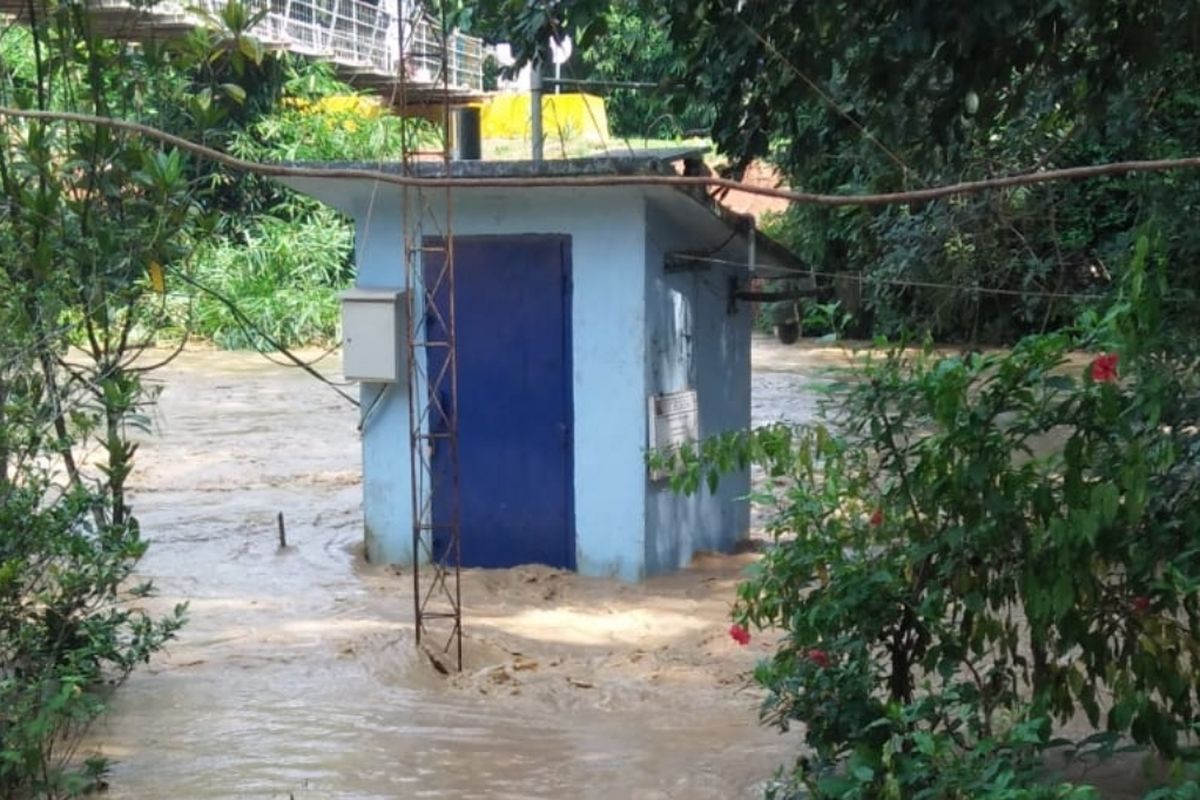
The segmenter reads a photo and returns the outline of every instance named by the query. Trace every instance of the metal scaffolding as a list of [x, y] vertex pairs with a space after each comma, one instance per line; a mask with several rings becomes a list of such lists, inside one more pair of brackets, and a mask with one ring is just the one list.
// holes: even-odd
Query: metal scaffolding
[[[412, 502], [413, 593], [416, 643], [424, 647], [436, 666], [448, 671], [462, 669], [462, 624], [460, 582], [461, 550], [459, 490], [457, 352], [455, 314], [455, 279], [451, 188], [439, 189], [408, 188], [404, 193], [403, 209], [405, 273], [412, 303], [407, 340]], [[442, 175], [449, 176], [451, 168], [449, 95], [454, 44], [442, 24], [442, 41], [437, 50], [444, 93], [441, 108], [443, 131], [441, 150], [436, 153]], [[404, 174], [413, 176], [419, 162], [425, 171], [432, 165], [422, 158], [432, 154], [412, 146], [406, 135], [404, 142]], [[399, 107], [403, 117], [408, 104], [408, 68], [401, 67]], [[430, 54], [405, 41], [399, 52], [425, 58]], [[419, 29], [413, 28], [410, 35], [420, 36]]]

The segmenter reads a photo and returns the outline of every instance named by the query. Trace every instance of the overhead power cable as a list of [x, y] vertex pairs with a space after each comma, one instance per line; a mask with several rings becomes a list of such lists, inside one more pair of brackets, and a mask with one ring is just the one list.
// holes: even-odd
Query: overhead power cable
[[731, 179], [714, 176], [636, 175], [495, 177], [416, 176], [397, 174], [377, 169], [315, 166], [307, 167], [246, 161], [141, 123], [79, 113], [22, 109], [0, 106], [0, 117], [21, 118], [100, 125], [140, 135], [237, 169], [269, 177], [363, 179], [403, 187], [426, 188], [526, 188], [557, 187], [568, 188], [628, 186], [713, 187], [748, 194], [783, 199], [799, 204], [829, 207], [874, 206], [919, 203], [1001, 189], [1057, 182], [1117, 176], [1133, 173], [1151, 173], [1200, 168], [1200, 156], [1169, 159], [1135, 160], [1039, 171], [943, 185], [908, 191], [866, 194], [823, 194], [749, 185]]

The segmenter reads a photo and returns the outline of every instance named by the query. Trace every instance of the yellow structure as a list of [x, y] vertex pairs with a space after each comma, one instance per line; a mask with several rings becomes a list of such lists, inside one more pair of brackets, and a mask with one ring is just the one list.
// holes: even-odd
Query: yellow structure
[[283, 104], [306, 113], [333, 116], [351, 116], [372, 119], [382, 116], [385, 110], [379, 98], [360, 94], [349, 95], [329, 95], [313, 101], [298, 97], [286, 97]]
[[[593, 141], [606, 141], [609, 137], [607, 121], [603, 99], [593, 95], [573, 93], [569, 94], [544, 94], [542, 99], [543, 129], [547, 141], [583, 139]], [[481, 105], [481, 120], [482, 134], [485, 139], [530, 139], [530, 93], [507, 92], [489, 96]]]

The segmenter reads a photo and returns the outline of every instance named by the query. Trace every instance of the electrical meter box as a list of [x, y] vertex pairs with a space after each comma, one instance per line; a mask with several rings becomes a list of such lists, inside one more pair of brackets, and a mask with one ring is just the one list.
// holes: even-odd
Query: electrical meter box
[[401, 379], [402, 345], [407, 335], [406, 292], [396, 289], [378, 289], [352, 288], [341, 294], [343, 330], [343, 373], [347, 380], [376, 383], [395, 383]]

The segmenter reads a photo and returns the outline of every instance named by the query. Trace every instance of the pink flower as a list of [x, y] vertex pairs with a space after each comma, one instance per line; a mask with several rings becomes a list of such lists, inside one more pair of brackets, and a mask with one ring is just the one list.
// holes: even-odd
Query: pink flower
[[878, 527], [883, 524], [884, 516], [882, 509], [877, 509], [870, 515], [869, 522], [872, 527]]
[[730, 627], [729, 632], [730, 637], [734, 640], [741, 646], [745, 646], [749, 644], [751, 636], [748, 630], [745, 627], [735, 624]]
[[806, 654], [807, 659], [822, 669], [828, 669], [831, 665], [831, 661], [828, 655], [825, 651], [818, 649], [810, 649]]
[[1099, 355], [1092, 363], [1090, 369], [1092, 380], [1098, 383], [1109, 383], [1118, 381], [1118, 371], [1119, 355], [1115, 353], [1108, 353]]

